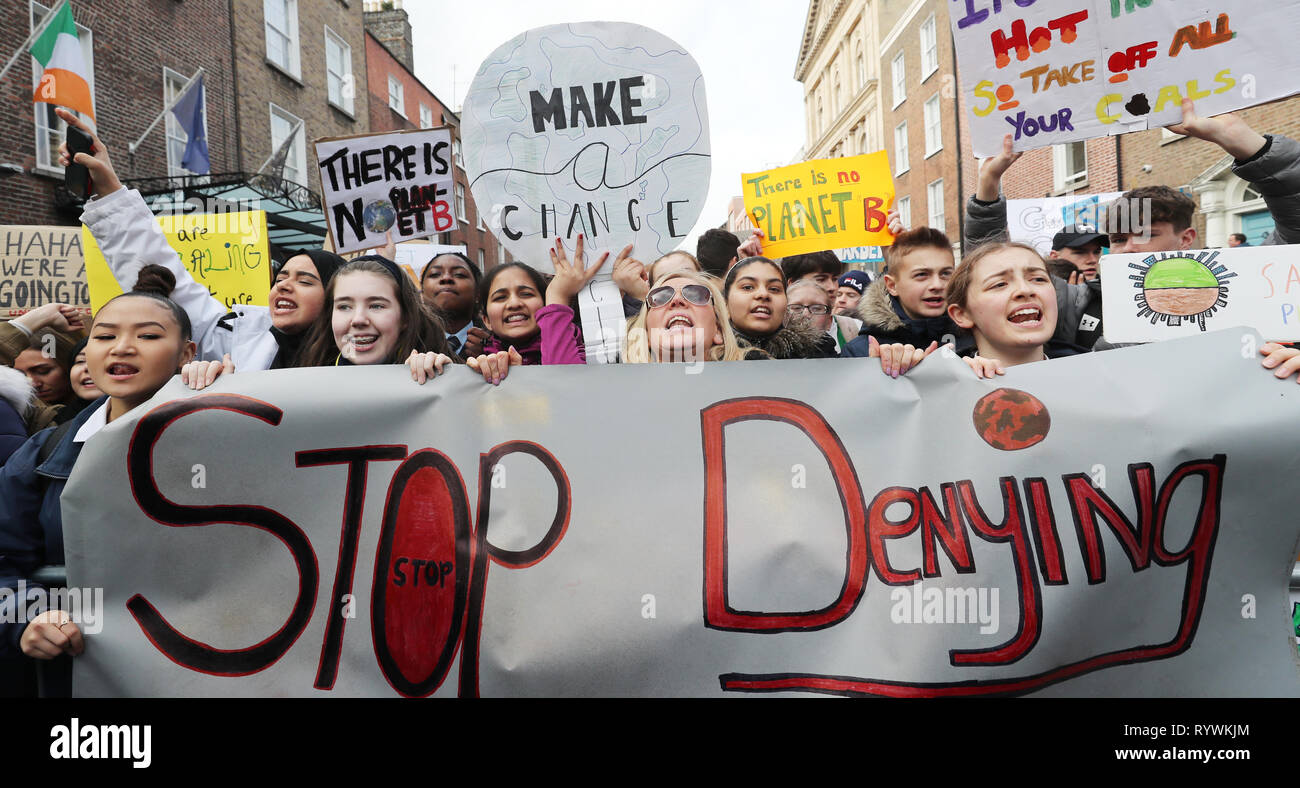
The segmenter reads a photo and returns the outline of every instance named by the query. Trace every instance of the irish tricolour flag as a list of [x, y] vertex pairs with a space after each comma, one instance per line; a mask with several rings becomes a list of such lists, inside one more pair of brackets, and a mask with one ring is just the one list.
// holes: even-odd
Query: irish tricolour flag
[[87, 70], [69, 1], [65, 0], [55, 12], [51, 22], [30, 48], [31, 54], [45, 69], [34, 92], [33, 101], [60, 105], [88, 116], [93, 121], [94, 115], [91, 91], [87, 78]]

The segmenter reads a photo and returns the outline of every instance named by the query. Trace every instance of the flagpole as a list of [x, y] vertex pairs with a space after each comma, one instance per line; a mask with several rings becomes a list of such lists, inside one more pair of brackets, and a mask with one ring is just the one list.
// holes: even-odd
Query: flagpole
[[140, 138], [128, 145], [128, 153], [134, 154], [143, 142], [157, 125], [175, 105], [183, 99], [193, 85], [204, 73], [204, 68], [200, 67], [170, 102], [166, 103], [163, 109], [143, 133]]
[[284, 146], [292, 140], [300, 128], [304, 125], [304, 121], [300, 119], [283, 141], [280, 146], [276, 148], [262, 165], [258, 168], [257, 173], [261, 173], [270, 162], [274, 159], [280, 148]]
[[23, 53], [28, 52], [31, 45], [45, 30], [53, 20], [63, 5], [70, 0], [64, 0], [64, 2], [50, 10], [31, 34], [19, 47], [0, 71], [0, 81], [4, 77]]

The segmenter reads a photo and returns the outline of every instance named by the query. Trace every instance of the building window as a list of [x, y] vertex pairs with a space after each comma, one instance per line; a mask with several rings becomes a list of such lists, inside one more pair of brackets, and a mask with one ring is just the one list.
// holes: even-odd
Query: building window
[[347, 42], [335, 33], [327, 26], [325, 30], [325, 41], [328, 99], [331, 103], [349, 114], [353, 114], [353, 104], [354, 88], [351, 55], [351, 49]]
[[857, 43], [855, 47], [855, 57], [857, 80], [857, 86], [860, 91], [866, 88], [867, 79], [866, 64], [861, 44]]
[[833, 76], [832, 103], [832, 114], [837, 117], [843, 105], [842, 100], [841, 83], [839, 70], [838, 67], [834, 69]]
[[935, 18], [932, 14], [920, 27], [920, 42], [921, 76], [922, 82], [938, 69], [938, 60]]
[[1053, 161], [1054, 179], [1056, 191], [1061, 192], [1073, 190], [1087, 182], [1087, 161], [1086, 146], [1084, 140], [1053, 146]]
[[937, 93], [923, 104], [925, 131], [925, 154], [927, 158], [942, 149], [942, 133], [940, 103], [940, 97]]
[[429, 128], [433, 127], [433, 114], [432, 109], [421, 103], [419, 107], [420, 119], [420, 128]]
[[464, 165], [462, 153], [461, 142], [457, 136], [453, 140], [453, 160], [455, 165], [462, 168]]
[[466, 213], [465, 194], [464, 187], [459, 184], [455, 184], [455, 191], [456, 215], [459, 221], [463, 222], [467, 222]]
[[480, 231], [486, 231], [487, 229], [484, 220], [484, 216], [481, 210], [479, 210], [475, 202], [475, 209], [477, 222], [477, 226]]
[[898, 212], [900, 221], [904, 229], [911, 229], [910, 196], [899, 197], [896, 203], [896, 207]]
[[904, 53], [900, 52], [892, 59], [893, 101], [893, 106], [896, 107], [902, 103], [906, 97], [906, 80], [904, 58]]
[[296, 78], [300, 75], [299, 60], [297, 0], [264, 0], [264, 9], [266, 44], [266, 54], [269, 61]]
[[[65, 139], [67, 124], [54, 113], [55, 104], [43, 103], [31, 103], [34, 109], [36, 148], [36, 165], [38, 169], [55, 170], [62, 178], [63, 168], [58, 165], [58, 149]], [[92, 31], [80, 24], [76, 24], [77, 31], [83, 58], [87, 71], [86, 76], [93, 106], [95, 97]], [[33, 32], [51, 11], [48, 7], [32, 2], [30, 9], [30, 25]], [[32, 85], [33, 93], [39, 86], [44, 69], [36, 59], [32, 57]], [[82, 114], [74, 112], [79, 118]]]
[[897, 126], [895, 130], [895, 175], [900, 175], [907, 172], [910, 168], [909, 157], [907, 123], [905, 121]]
[[306, 170], [306, 129], [298, 127], [302, 120], [272, 103], [270, 107], [271, 133], [271, 145], [272, 155], [279, 151], [281, 145], [291, 132], [295, 132], [285, 160], [283, 175], [285, 180], [303, 185], [307, 185]]
[[497, 259], [497, 264], [502, 264], [506, 262], [506, 256], [504, 246], [498, 240], [497, 250], [498, 254]]
[[819, 91], [816, 102], [817, 106], [815, 121], [815, 129], [819, 135], [821, 129], [824, 128], [824, 110], [823, 99]]
[[943, 184], [943, 180], [939, 179], [927, 185], [927, 200], [929, 217], [928, 226], [941, 230], [945, 230], [945, 218]]
[[[182, 166], [182, 162], [189, 137], [172, 111], [167, 111], [165, 115], [165, 131], [168, 172], [169, 176], [180, 176], [194, 174]], [[164, 67], [164, 101], [166, 105], [176, 100], [189, 80], [186, 76]], [[206, 105], [203, 111], [205, 138], [207, 126]]]
[[485, 269], [485, 251], [481, 247], [478, 251], [478, 265], [481, 271]]
[[405, 119], [406, 115], [404, 108], [404, 87], [401, 82], [391, 75], [389, 75], [387, 80], [388, 84], [388, 103], [391, 109], [395, 111]]

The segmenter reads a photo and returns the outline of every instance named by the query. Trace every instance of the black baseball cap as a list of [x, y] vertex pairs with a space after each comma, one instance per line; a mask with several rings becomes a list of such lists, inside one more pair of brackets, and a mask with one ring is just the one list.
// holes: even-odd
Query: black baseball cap
[[1099, 242], [1103, 247], [1108, 246], [1108, 236], [1103, 233], [1098, 233], [1091, 225], [1069, 225], [1053, 236], [1052, 247], [1053, 251], [1065, 248], [1075, 249], [1094, 242]]

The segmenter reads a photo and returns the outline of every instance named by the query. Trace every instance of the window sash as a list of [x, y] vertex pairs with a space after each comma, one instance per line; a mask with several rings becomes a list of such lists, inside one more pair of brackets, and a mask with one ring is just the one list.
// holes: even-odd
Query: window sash
[[907, 124], [905, 120], [895, 128], [895, 152], [896, 156], [895, 169], [895, 174], [899, 175], [907, 172], [910, 168], [908, 144]]
[[[33, 102], [34, 128], [36, 156], [36, 168], [57, 172], [61, 175], [64, 170], [57, 163], [57, 152], [65, 137], [67, 124], [54, 113], [55, 105]], [[83, 58], [88, 70], [87, 78], [93, 103], [95, 96], [93, 31], [78, 23], [76, 27], [81, 45]], [[29, 6], [29, 30], [33, 31], [57, 3], [53, 3], [49, 6], [33, 2]], [[32, 91], [39, 87], [43, 69], [39, 62], [32, 58]], [[79, 117], [83, 117], [80, 113], [72, 112]]]

